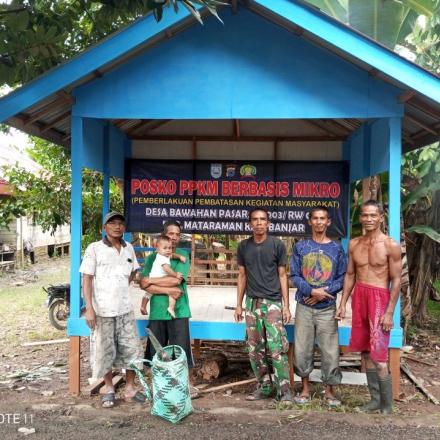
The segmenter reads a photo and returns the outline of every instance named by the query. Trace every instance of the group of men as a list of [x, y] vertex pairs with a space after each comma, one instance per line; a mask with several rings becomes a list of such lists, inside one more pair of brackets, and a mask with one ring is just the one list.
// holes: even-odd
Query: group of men
[[[361, 351], [365, 364], [371, 400], [360, 409], [366, 412], [380, 411], [384, 414], [392, 413], [392, 386], [387, 360], [390, 331], [393, 325], [393, 315], [400, 288], [401, 264], [400, 245], [381, 231], [384, 215], [382, 206], [373, 200], [362, 204], [360, 219], [365, 234], [350, 241], [348, 259], [342, 246], [326, 234], [331, 222], [328, 210], [322, 206], [311, 209], [308, 220], [313, 236], [294, 244], [290, 265], [290, 277], [296, 291], [294, 362], [295, 371], [302, 381], [302, 391], [292, 397], [287, 354], [289, 346], [285, 325], [291, 321], [286, 248], [282, 241], [269, 235], [269, 213], [263, 209], [254, 209], [248, 214], [253, 236], [240, 242], [237, 251], [238, 268], [237, 303], [234, 316], [238, 323], [245, 314], [247, 344], [251, 365], [258, 382], [256, 389], [246, 400], [260, 400], [274, 397], [281, 402], [294, 402], [299, 405], [308, 404], [311, 398], [310, 377], [316, 341], [321, 351], [321, 371], [325, 392], [324, 398], [330, 407], [341, 406], [333, 388], [341, 383], [342, 375], [339, 366], [338, 320], [345, 318], [347, 302], [352, 292], [352, 329], [350, 341], [351, 351]], [[134, 314], [129, 300], [128, 287], [138, 268], [133, 247], [122, 238], [125, 228], [125, 218], [120, 214], [112, 211], [104, 219], [105, 238], [87, 247], [80, 270], [83, 274], [83, 288], [86, 307], [85, 318], [92, 331], [92, 367], [94, 377], [103, 376], [107, 387], [102, 406], [111, 407], [116, 402], [112, 380], [112, 366], [126, 368], [130, 360], [143, 358], [136, 333]], [[171, 259], [171, 269], [180, 276], [149, 277], [156, 253], [147, 258], [141, 275], [140, 286], [151, 295], [149, 326], [162, 345], [179, 344], [186, 353], [190, 370], [194, 367], [189, 332], [190, 310], [186, 282], [190, 266], [189, 255], [177, 248], [181, 231], [179, 222], [165, 222], [163, 232], [171, 241], [173, 253], [185, 257]], [[128, 368], [125, 398], [143, 402], [146, 397], [134, 387], [134, 372]], [[169, 295], [176, 300], [175, 319], [167, 312]], [[154, 354], [154, 348], [148, 340], [145, 356], [150, 360]], [[338, 308], [335, 298], [342, 289], [342, 297]], [[192, 396], [196, 397], [197, 389], [191, 386]]]

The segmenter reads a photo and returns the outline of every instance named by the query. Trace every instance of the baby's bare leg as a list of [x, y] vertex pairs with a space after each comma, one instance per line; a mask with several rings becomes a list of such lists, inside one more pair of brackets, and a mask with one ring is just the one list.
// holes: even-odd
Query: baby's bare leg
[[176, 318], [175, 313], [175, 307], [176, 301], [173, 297], [169, 295], [168, 297], [169, 301], [169, 305], [167, 310], [173, 318]]

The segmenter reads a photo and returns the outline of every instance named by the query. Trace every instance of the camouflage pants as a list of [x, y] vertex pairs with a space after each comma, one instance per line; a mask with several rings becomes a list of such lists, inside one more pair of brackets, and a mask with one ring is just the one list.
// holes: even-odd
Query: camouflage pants
[[287, 358], [288, 344], [287, 335], [282, 320], [282, 307], [280, 301], [273, 301], [265, 299], [246, 298], [246, 326], [248, 350], [252, 369], [260, 385], [262, 391], [268, 395], [272, 393], [275, 386], [278, 398], [290, 389], [289, 372], [289, 367]]

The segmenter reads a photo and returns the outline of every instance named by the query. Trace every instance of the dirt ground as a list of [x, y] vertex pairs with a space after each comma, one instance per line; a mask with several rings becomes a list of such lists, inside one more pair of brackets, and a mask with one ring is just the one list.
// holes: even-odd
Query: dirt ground
[[[254, 388], [252, 384], [207, 394], [193, 402], [194, 413], [175, 426], [149, 414], [149, 406], [124, 402], [121, 398], [123, 387], [118, 391], [117, 406], [112, 409], [101, 409], [99, 396], [82, 395], [77, 397], [68, 394], [68, 344], [22, 346], [26, 341], [65, 338], [65, 334], [50, 327], [41, 286], [68, 281], [68, 259], [60, 259], [49, 262], [39, 263], [25, 272], [4, 275], [0, 280], [0, 439], [12, 439], [25, 437], [40, 439], [83, 439], [123, 438], [138, 439], [152, 438], [169, 439], [269, 439], [282, 437], [296, 439], [334, 439], [336, 435], [345, 438], [372, 439], [440, 439], [440, 407], [429, 402], [402, 373], [401, 398], [395, 405], [395, 414], [391, 417], [358, 414], [355, 407], [368, 397], [366, 387], [341, 386], [338, 392], [344, 404], [340, 410], [328, 410], [322, 399], [322, 386], [315, 383], [313, 404], [306, 408], [277, 406], [274, 402], [245, 402], [245, 395]], [[440, 333], [425, 330], [417, 332], [409, 343], [414, 348], [405, 361], [415, 376], [423, 379], [423, 385], [440, 401]], [[225, 374], [222, 378], [208, 382], [198, 377], [201, 388], [252, 378], [241, 344], [230, 344], [223, 347], [208, 343], [202, 349], [202, 357], [207, 358], [212, 351], [221, 351], [231, 359]], [[82, 390], [86, 388], [89, 374], [87, 338], [82, 338]]]

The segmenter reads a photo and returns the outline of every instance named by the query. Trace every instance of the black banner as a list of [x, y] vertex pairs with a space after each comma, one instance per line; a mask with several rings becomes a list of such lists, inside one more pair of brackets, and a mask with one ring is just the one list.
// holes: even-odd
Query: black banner
[[348, 193], [348, 166], [346, 162], [248, 161], [165, 161], [132, 159], [126, 161], [125, 202], [125, 215], [127, 219], [127, 230], [133, 232], [160, 232], [164, 221], [174, 219], [182, 223], [182, 232], [209, 233], [249, 234], [248, 212], [259, 207], [268, 210], [270, 218], [270, 233], [281, 236], [302, 236], [311, 234], [306, 215], [314, 206], [323, 205], [329, 209], [332, 220], [328, 235], [344, 237], [347, 231]]

